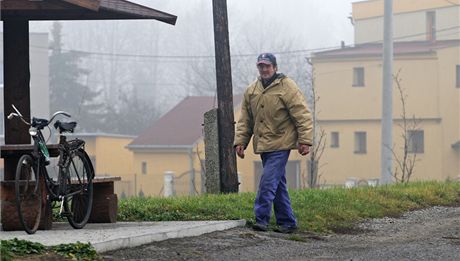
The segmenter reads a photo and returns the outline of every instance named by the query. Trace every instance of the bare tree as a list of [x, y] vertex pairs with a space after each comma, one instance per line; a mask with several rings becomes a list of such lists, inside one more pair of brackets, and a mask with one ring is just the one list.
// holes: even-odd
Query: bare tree
[[393, 77], [397, 88], [399, 92], [401, 105], [401, 116], [402, 122], [403, 123], [399, 124], [401, 131], [401, 137], [403, 141], [402, 151], [402, 155], [398, 155], [393, 147], [391, 150], [396, 164], [395, 168], [393, 172], [393, 176], [398, 183], [408, 183], [414, 171], [415, 166], [417, 161], [417, 149], [415, 144], [413, 134], [414, 136], [415, 131], [419, 130], [418, 125], [418, 119], [417, 121], [414, 114], [410, 119], [407, 114], [407, 100], [408, 96], [405, 94], [401, 84], [402, 80], [400, 76], [400, 69], [397, 74]]
[[[324, 129], [318, 124], [318, 119], [319, 111], [317, 105], [320, 99], [316, 92], [315, 83], [314, 70], [313, 67], [310, 71], [310, 95], [311, 111], [313, 119], [313, 135], [312, 148], [309, 154], [309, 157], [307, 161], [307, 169], [308, 177], [303, 179], [305, 184], [305, 179], [308, 183], [308, 187], [315, 188], [319, 186], [320, 176], [319, 171], [320, 167], [319, 163], [325, 149], [326, 139], [326, 133]], [[312, 65], [308, 62], [310, 66]]]

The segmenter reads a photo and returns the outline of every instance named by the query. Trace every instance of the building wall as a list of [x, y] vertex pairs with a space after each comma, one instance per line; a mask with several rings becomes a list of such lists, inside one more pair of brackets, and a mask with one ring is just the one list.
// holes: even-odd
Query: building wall
[[110, 176], [121, 177], [121, 181], [115, 182], [115, 192], [119, 197], [123, 196], [131, 196], [134, 192], [134, 181], [133, 158], [133, 153], [125, 147], [133, 140], [134, 137], [105, 134], [76, 134], [72, 137], [78, 137], [86, 141], [85, 149], [92, 160], [96, 176]]
[[[415, 0], [400, 0], [394, 2], [394, 21], [393, 36], [396, 41], [422, 41], [427, 40], [427, 23], [426, 12], [435, 10], [436, 14], [436, 40], [460, 39], [460, 33], [458, 29], [460, 22], [460, 6], [455, 6], [445, 1], [432, 0], [418, 1], [418, 4], [410, 5]], [[355, 44], [383, 41], [383, 1], [379, 1], [358, 2], [353, 4], [353, 12], [355, 32]]]
[[[405, 13], [428, 10], [437, 9], [448, 7], [455, 6], [454, 4], [460, 5], [460, 0], [422, 0], [424, 1], [416, 0], [393, 0], [393, 14]], [[361, 1], [352, 3], [353, 18], [356, 20], [365, 19], [375, 17], [384, 16], [384, 0], [369, 0], [367, 1]]]
[[[343, 184], [349, 176], [361, 179], [379, 178], [380, 172], [380, 155], [381, 131], [380, 127], [382, 70], [379, 58], [328, 60], [314, 60], [317, 93], [320, 99], [317, 105], [320, 111], [319, 118], [320, 124], [326, 131], [329, 137], [332, 131], [340, 133], [340, 148], [331, 148], [329, 143], [326, 149], [323, 163], [327, 164], [324, 168], [325, 178], [328, 183]], [[459, 129], [460, 124], [459, 105], [460, 88], [455, 88], [455, 65], [460, 63], [459, 47], [441, 49], [434, 53], [412, 56], [396, 56], [394, 63], [394, 75], [399, 73], [400, 85], [404, 92], [407, 115], [410, 119], [414, 115], [419, 123], [418, 128], [424, 131], [424, 152], [417, 155], [417, 161], [412, 180], [443, 180], [447, 178], [456, 179], [459, 174], [459, 153], [453, 149], [451, 145], [460, 140]], [[394, 151], [401, 157], [403, 144], [401, 124], [402, 113], [401, 98], [396, 83], [394, 83], [393, 96], [393, 117], [394, 121], [393, 132]], [[354, 153], [354, 131], [367, 131], [367, 153], [363, 154]], [[365, 67], [365, 87], [352, 87], [353, 67]]]
[[[193, 151], [185, 150], [152, 150], [143, 152], [137, 151], [134, 152], [134, 174], [136, 177], [135, 194], [138, 195], [141, 189], [145, 196], [164, 196], [164, 180], [165, 172], [173, 172], [174, 176], [174, 185], [175, 195], [179, 196], [190, 195], [190, 183], [191, 179], [190, 156], [193, 160], [193, 168], [195, 175], [195, 179], [194, 193], [201, 193], [201, 166], [197, 154], [196, 147]], [[142, 167], [144, 161], [146, 164], [146, 172], [143, 174]]]
[[460, 47], [455, 48], [443, 49], [438, 51], [439, 63], [438, 69], [439, 75], [438, 79], [440, 106], [439, 113], [443, 116], [442, 123], [442, 140], [443, 172], [446, 178], [460, 177], [460, 170], [459, 166], [460, 158], [460, 151], [452, 149], [452, 145], [460, 140], [460, 88], [455, 86], [456, 84], [455, 66], [460, 64]]

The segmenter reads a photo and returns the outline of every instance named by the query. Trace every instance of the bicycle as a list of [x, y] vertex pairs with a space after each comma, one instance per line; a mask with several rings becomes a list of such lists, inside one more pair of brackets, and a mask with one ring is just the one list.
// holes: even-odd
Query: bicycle
[[[25, 231], [29, 234], [35, 233], [39, 227], [42, 211], [46, 203], [60, 201], [60, 209], [59, 213], [62, 217], [66, 217], [71, 226], [76, 229], [82, 229], [86, 224], [92, 211], [94, 170], [89, 157], [84, 149], [85, 141], [78, 139], [67, 140], [65, 133], [72, 133], [77, 123], [73, 122], [67, 122], [55, 121], [54, 126], [59, 132], [59, 138], [58, 149], [59, 153], [57, 177], [51, 177], [45, 167], [50, 164], [50, 156], [42, 130], [50, 125], [59, 114], [71, 118], [70, 114], [63, 111], [59, 111], [53, 114], [50, 120], [33, 117], [30, 123], [25, 119], [16, 107], [12, 105], [15, 112], [8, 115], [9, 121], [16, 116], [24, 123], [30, 126], [29, 133], [33, 140], [33, 148], [32, 152], [21, 156], [17, 164], [15, 176], [15, 190], [16, 204], [19, 220]], [[46, 193], [42, 187], [46, 187]]]

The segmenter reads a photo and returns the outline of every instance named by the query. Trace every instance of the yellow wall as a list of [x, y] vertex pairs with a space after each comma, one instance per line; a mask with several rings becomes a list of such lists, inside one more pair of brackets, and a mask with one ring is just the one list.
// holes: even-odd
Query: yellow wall
[[[84, 135], [80, 137], [86, 141], [85, 149], [90, 157], [95, 160], [95, 174], [98, 176], [117, 176], [121, 177], [121, 181], [115, 182], [115, 192], [120, 198], [124, 191], [124, 195], [129, 196], [134, 193], [133, 188], [134, 184], [133, 183], [133, 153], [125, 147], [134, 139], [131, 137], [113, 135], [106, 135], [102, 134], [100, 135]], [[76, 136], [80, 136], [77, 133]]]
[[[177, 150], [153, 150], [144, 152], [134, 151], [134, 172], [137, 180], [136, 187], [136, 194], [138, 195], [141, 190], [147, 196], [164, 196], [164, 173], [170, 171], [174, 172], [174, 186], [176, 195], [190, 195], [190, 175], [191, 171], [190, 164], [190, 155], [192, 155], [194, 174], [195, 172], [195, 192], [201, 193], [201, 167], [197, 151], [195, 147], [191, 153], [188, 149]], [[142, 162], [147, 162], [147, 174], [142, 174]], [[198, 152], [204, 151], [199, 148]]]
[[[394, 22], [393, 35], [394, 39], [398, 41], [419, 41], [427, 40], [427, 17], [426, 13], [429, 11], [435, 11], [436, 21], [436, 40], [456, 39], [460, 39], [460, 33], [456, 27], [460, 24], [460, 6], [451, 4], [446, 1], [436, 0], [399, 0], [394, 2], [394, 11], [393, 24]], [[382, 41], [383, 37], [383, 0], [374, 1], [358, 2], [353, 3], [353, 11], [355, 38], [355, 44], [366, 43], [378, 41]]]
[[[317, 93], [320, 98], [318, 105], [320, 111], [319, 118], [321, 127], [325, 129], [328, 136], [328, 143], [322, 161], [325, 166], [323, 170], [327, 184], [343, 184], [348, 177], [356, 177], [362, 179], [380, 178], [380, 134], [382, 69], [379, 57], [372, 59], [368, 58], [360, 60], [356, 59], [329, 60], [313, 59]], [[401, 86], [407, 96], [406, 101], [408, 118], [414, 115], [420, 121], [418, 128], [424, 131], [424, 153], [416, 155], [418, 159], [412, 180], [427, 180], [431, 179], [442, 180], [449, 178], [455, 179], [460, 175], [459, 160], [459, 152], [454, 150], [451, 145], [460, 140], [460, 88], [455, 88], [455, 65], [460, 64], [460, 47], [440, 49], [435, 53], [428, 55], [396, 57], [394, 63], [394, 74], [400, 72]], [[393, 96], [393, 115], [394, 121], [393, 134], [394, 150], [400, 153], [403, 142], [401, 135], [401, 98], [394, 83]], [[367, 131], [367, 154], [358, 154], [354, 153], [354, 131]], [[365, 87], [352, 87], [353, 67], [365, 67]], [[330, 148], [329, 139], [331, 131], [339, 132], [340, 148]]]
[[[428, 10], [437, 8], [450, 7], [454, 4], [460, 5], [460, 0], [448, 0], [450, 1], [442, 0], [393, 0], [393, 10], [394, 14], [418, 11], [421, 10]], [[356, 20], [369, 18], [374, 17], [383, 16], [384, 12], [384, 0], [372, 0], [366, 1], [356, 2], [352, 3], [353, 13], [353, 18]]]

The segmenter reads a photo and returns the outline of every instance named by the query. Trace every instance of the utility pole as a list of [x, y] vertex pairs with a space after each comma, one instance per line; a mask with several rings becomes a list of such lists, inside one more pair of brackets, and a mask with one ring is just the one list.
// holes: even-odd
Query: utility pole
[[383, 48], [383, 75], [382, 98], [382, 119], [381, 123], [382, 125], [381, 129], [382, 133], [381, 154], [381, 184], [388, 184], [392, 182], [392, 148], [393, 140], [392, 142], [393, 112], [393, 98], [392, 94], [393, 78], [393, 0], [384, 0], [384, 25]]
[[238, 181], [236, 167], [236, 157], [233, 146], [234, 135], [235, 131], [234, 128], [233, 101], [232, 88], [231, 65], [229, 43], [227, 8], [226, 0], [213, 0], [213, 11], [214, 27], [215, 49], [216, 75], [217, 85], [218, 112], [217, 115], [219, 142], [220, 179], [221, 189], [222, 193], [238, 192]]

